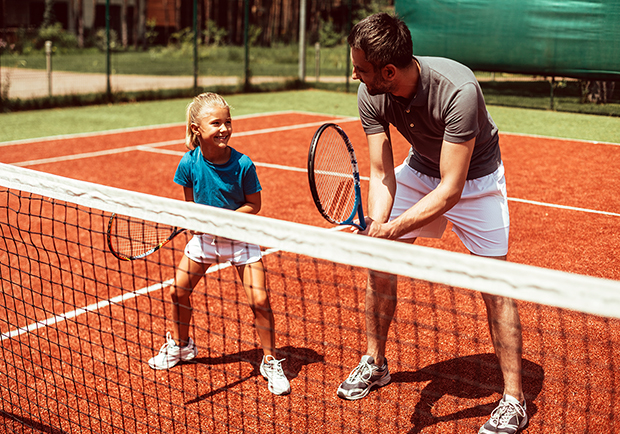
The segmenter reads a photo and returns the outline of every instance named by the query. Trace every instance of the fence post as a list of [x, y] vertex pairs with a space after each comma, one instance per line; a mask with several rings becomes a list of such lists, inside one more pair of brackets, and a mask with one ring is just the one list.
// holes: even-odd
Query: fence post
[[[349, 86], [350, 66], [350, 48], [348, 43], [345, 43], [347, 52], [346, 59], [346, 69], [345, 73], [346, 81], [345, 90], [348, 94], [349, 90]], [[352, 27], [352, 10], [353, 6], [352, 4], [352, 0], [349, 0], [348, 3], [347, 28], [345, 40], [351, 31]]]
[[198, 4], [197, 0], [193, 0], [193, 31], [194, 35], [193, 48], [193, 92], [195, 96], [198, 92], [198, 17], [197, 19], [198, 11]]
[[303, 83], [305, 81], [306, 71], [305, 72], [306, 66], [306, 0], [301, 0], [300, 3], [299, 28], [299, 55], [298, 72], [298, 76], [299, 80]]
[[105, 18], [106, 26], [106, 98], [107, 102], [111, 102], [111, 85], [110, 81], [111, 71], [111, 55], [110, 26], [110, 0], [106, 0]]
[[315, 80], [317, 84], [319, 82], [320, 72], [320, 42], [317, 41], [315, 44]]
[[250, 86], [250, 74], [249, 51], [249, 24], [250, 16], [249, 18], [250, 11], [249, 0], [245, 0], [244, 3], [244, 90], [249, 90]]
[[49, 41], [45, 41], [46, 66], [47, 71], [48, 89], [48, 93], [49, 97], [52, 97], [52, 41], [48, 40]]

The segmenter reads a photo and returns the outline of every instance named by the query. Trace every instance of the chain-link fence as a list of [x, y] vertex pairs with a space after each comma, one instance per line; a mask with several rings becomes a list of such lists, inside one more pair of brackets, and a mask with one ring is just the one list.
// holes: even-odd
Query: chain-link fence
[[[0, 35], [0, 52], [1, 96], [3, 100], [58, 97], [64, 95], [104, 94], [108, 97], [118, 93], [223, 87], [256, 86], [267, 83], [302, 82], [345, 83], [348, 88], [349, 64], [348, 47], [345, 40], [353, 19], [377, 10], [393, 9], [393, 1], [379, 0], [336, 0], [329, 2], [298, 0], [283, 0], [268, 2], [261, 0], [105, 0], [105, 4], [80, 0], [46, 0], [41, 23], [32, 22], [33, 0], [5, 0], [7, 12]], [[31, 19], [20, 17], [20, 11]], [[76, 5], [81, 12], [70, 9]]]

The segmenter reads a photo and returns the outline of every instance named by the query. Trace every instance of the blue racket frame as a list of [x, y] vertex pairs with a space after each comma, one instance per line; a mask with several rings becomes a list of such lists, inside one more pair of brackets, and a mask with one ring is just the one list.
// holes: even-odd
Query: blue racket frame
[[[352, 144], [345, 132], [339, 125], [332, 123], [327, 123], [320, 126], [313, 136], [310, 147], [308, 158], [308, 171], [309, 183], [314, 202], [318, 210], [325, 219], [331, 223], [342, 225], [352, 225], [363, 231], [366, 227], [362, 201], [359, 170], [356, 155]], [[315, 168], [315, 161], [317, 145], [322, 134], [329, 129], [333, 129], [340, 135], [347, 150], [350, 160], [354, 183], [355, 201], [351, 214], [345, 220], [340, 221], [326, 211], [319, 196], [316, 185]], [[355, 223], [356, 216], [360, 223]]]

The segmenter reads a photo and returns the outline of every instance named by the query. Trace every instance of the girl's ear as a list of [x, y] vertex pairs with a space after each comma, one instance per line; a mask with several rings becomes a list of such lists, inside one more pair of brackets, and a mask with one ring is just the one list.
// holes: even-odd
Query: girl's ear
[[199, 126], [196, 124], [192, 123], [190, 127], [193, 134], [199, 134]]

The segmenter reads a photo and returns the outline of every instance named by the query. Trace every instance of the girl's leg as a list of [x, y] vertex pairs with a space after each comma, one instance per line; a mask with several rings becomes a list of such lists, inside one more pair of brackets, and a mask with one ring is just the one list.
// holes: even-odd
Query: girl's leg
[[277, 395], [282, 395], [290, 393], [290, 384], [282, 368], [281, 364], [282, 360], [277, 360], [275, 352], [275, 336], [274, 317], [270, 304], [269, 295], [266, 289], [264, 268], [262, 260], [254, 263], [238, 266], [237, 268], [247, 295], [249, 303], [253, 311], [255, 318], [255, 324], [264, 353], [260, 367], [261, 374], [268, 382], [268, 390]]
[[170, 288], [169, 292], [172, 300], [172, 307], [173, 329], [172, 336], [179, 347], [187, 346], [189, 337], [189, 329], [192, 313], [192, 309], [190, 297], [192, 291], [204, 274], [209, 264], [198, 263], [190, 259], [184, 255], [179, 264], [176, 274], [174, 284]]
[[255, 324], [265, 356], [272, 355], [275, 359], [275, 323], [273, 314], [270, 304], [269, 295], [266, 289], [265, 280], [265, 276], [262, 259], [253, 263], [237, 266], [237, 270], [242, 281], [250, 305], [255, 317]]

